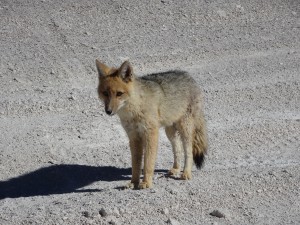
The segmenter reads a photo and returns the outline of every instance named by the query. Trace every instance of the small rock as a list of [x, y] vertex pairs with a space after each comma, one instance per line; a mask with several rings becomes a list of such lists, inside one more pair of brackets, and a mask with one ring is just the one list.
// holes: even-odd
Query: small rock
[[120, 211], [119, 209], [120, 214], [125, 214], [125, 210], [121, 208]]
[[211, 212], [210, 215], [213, 216], [220, 218], [225, 218], [225, 214], [219, 210], [215, 210]]
[[15, 72], [15, 69], [11, 67], [8, 67], [8, 71], [9, 69], [10, 71]]
[[113, 225], [117, 225], [118, 223], [116, 221], [112, 220], [108, 222], [110, 223], [109, 224]]
[[177, 220], [170, 218], [169, 218], [167, 222], [168, 224], [175, 225], [180, 225], [180, 224]]
[[152, 190], [151, 188], [150, 193], [156, 193], [156, 192], [153, 188]]
[[176, 190], [172, 189], [168, 189], [168, 192], [173, 195], [177, 195], [178, 193]]
[[54, 70], [52, 69], [50, 72], [51, 75], [55, 74]]
[[108, 215], [107, 209], [106, 211], [104, 208], [101, 208], [100, 212], [99, 210], [99, 214], [103, 217], [109, 216]]
[[112, 225], [120, 225], [120, 223], [118, 219], [114, 217], [110, 217], [112, 218], [108, 218], [108, 223]]
[[169, 212], [168, 208], [164, 208], [164, 210], [163, 208], [161, 212], [163, 213], [161, 214], [168, 215], [169, 213]]
[[82, 211], [82, 215], [87, 218], [90, 217], [90, 213], [88, 211], [84, 211], [83, 213]]
[[73, 95], [68, 98], [70, 100], [76, 100], [76, 99]]

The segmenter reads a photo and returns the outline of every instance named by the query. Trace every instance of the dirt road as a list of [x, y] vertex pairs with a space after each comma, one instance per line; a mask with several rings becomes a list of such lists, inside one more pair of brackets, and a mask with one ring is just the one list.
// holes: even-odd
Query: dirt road
[[[178, 1], [166, 0], [144, 1], [48, 0], [0, 0], [0, 133], [0, 225], [31, 224], [188, 224], [300, 224], [300, 22], [300, 4], [297, 0], [251, 1], [209, 1]], [[130, 152], [126, 135], [116, 117], [108, 117], [96, 96], [97, 76], [95, 62], [96, 57], [109, 65], [119, 66], [124, 60], [130, 60], [137, 75], [177, 68], [189, 71], [203, 91], [205, 98], [205, 112], [208, 126], [210, 146], [204, 168], [199, 171], [193, 169], [193, 181], [182, 181], [166, 177], [166, 172], [172, 165], [172, 155], [171, 146], [162, 131], [161, 134], [153, 189], [143, 190], [125, 190], [121, 188], [130, 178]]]

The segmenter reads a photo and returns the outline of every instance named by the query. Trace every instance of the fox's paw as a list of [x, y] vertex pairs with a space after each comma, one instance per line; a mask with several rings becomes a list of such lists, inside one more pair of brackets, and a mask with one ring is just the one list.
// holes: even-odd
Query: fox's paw
[[189, 172], [184, 171], [181, 176], [181, 179], [184, 180], [190, 180], [192, 177], [191, 173]]
[[140, 188], [138, 189], [144, 189], [153, 187], [152, 186], [152, 184], [148, 182], [143, 181], [143, 182], [140, 183], [138, 187]]
[[168, 175], [171, 176], [175, 176], [179, 174], [180, 173], [180, 169], [172, 168], [168, 171]]
[[139, 184], [137, 183], [128, 182], [124, 187], [126, 189], [137, 189], [139, 186]]

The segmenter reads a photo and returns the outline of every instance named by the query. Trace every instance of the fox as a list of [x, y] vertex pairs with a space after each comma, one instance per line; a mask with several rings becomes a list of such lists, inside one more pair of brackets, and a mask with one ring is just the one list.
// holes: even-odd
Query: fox
[[[150, 74], [143, 76], [136, 76], [129, 61], [123, 62], [119, 68], [110, 67], [96, 59], [96, 66], [98, 73], [99, 82], [98, 87], [98, 95], [100, 100], [104, 103], [105, 111], [109, 116], [118, 115], [122, 125], [129, 139], [129, 143], [131, 154], [132, 173], [131, 180], [127, 186], [128, 188], [139, 189], [152, 188], [156, 157], [157, 158], [159, 129], [164, 126], [167, 137], [171, 143], [174, 159], [172, 168], [168, 171], [168, 175], [173, 176], [180, 176], [181, 179], [188, 180], [192, 178], [192, 172], [193, 160], [197, 169], [200, 169], [203, 165], [207, 149], [207, 135], [203, 109], [203, 98], [202, 93], [195, 80], [186, 71], [176, 70]], [[181, 171], [181, 159], [182, 151], [184, 151], [184, 164], [183, 171]], [[140, 179], [143, 164], [143, 180]]]

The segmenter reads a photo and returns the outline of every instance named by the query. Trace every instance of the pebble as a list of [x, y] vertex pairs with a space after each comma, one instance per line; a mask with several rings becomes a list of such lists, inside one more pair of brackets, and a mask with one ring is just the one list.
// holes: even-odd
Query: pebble
[[164, 208], [164, 210], [163, 208], [161, 212], [163, 213], [161, 214], [168, 215], [169, 213], [169, 212], [168, 208]]
[[90, 213], [88, 211], [84, 211], [83, 213], [82, 211], [82, 215], [87, 218], [90, 217]]
[[99, 214], [103, 217], [109, 216], [108, 215], [107, 209], [106, 211], [104, 208], [101, 208], [99, 212]]
[[113, 219], [109, 221], [109, 224], [114, 225], [119, 225], [120, 224], [118, 220], [114, 219]]
[[180, 224], [177, 220], [170, 218], [169, 218], [167, 222], [168, 224], [175, 225], [180, 225]]
[[214, 216], [220, 218], [225, 218], [225, 215], [222, 211], [218, 210], [214, 210], [209, 214], [212, 216]]
[[119, 211], [120, 214], [125, 214], [126, 211], [125, 210], [121, 208]]
[[76, 100], [76, 99], [73, 95], [68, 98], [70, 100]]
[[10, 71], [15, 72], [15, 69], [11, 67], [8, 67], [8, 71], [9, 69]]
[[20, 82], [19, 79], [15, 78], [13, 78], [13, 81]]
[[168, 192], [173, 195], [177, 195], [178, 193], [176, 190], [172, 189], [167, 189]]
[[156, 192], [153, 188], [152, 190], [151, 188], [150, 193], [156, 193]]

